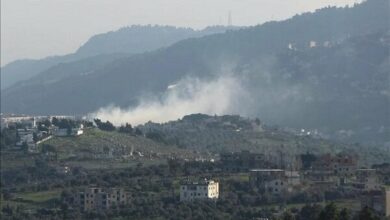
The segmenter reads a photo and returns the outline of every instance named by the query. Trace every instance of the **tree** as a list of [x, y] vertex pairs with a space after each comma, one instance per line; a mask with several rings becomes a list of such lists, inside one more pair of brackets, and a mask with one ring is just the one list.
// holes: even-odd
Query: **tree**
[[325, 207], [321, 212], [319, 218], [319, 220], [339, 220], [339, 212], [336, 205], [332, 202], [325, 206]]
[[303, 220], [307, 220], [318, 219], [319, 216], [322, 208], [321, 207], [320, 205], [305, 205], [301, 210], [299, 214], [300, 218], [299, 219]]
[[42, 152], [45, 153], [54, 153], [56, 152], [56, 148], [53, 146], [48, 144], [44, 144], [42, 147]]
[[349, 220], [350, 218], [350, 213], [348, 209], [344, 208], [343, 208], [339, 214], [339, 220]]
[[359, 220], [380, 220], [380, 217], [370, 208], [366, 206], [367, 207], [365, 207], [360, 211], [358, 217], [359, 215]]
[[135, 129], [135, 134], [139, 136], [143, 135], [143, 132], [138, 128]]
[[119, 132], [124, 133], [132, 134], [133, 133], [133, 129], [131, 125], [132, 124], [126, 123], [126, 125], [124, 126], [122, 125], [121, 127], [120, 125]]
[[21, 148], [22, 151], [26, 153], [28, 152], [29, 148], [27, 142], [23, 142]]
[[7, 215], [12, 215], [13, 211], [13, 209], [9, 206], [8, 202], [6, 206], [2, 208], [2, 212], [6, 214]]
[[33, 135], [33, 141], [36, 142], [39, 140], [38, 136], [36, 132], [34, 132]]
[[110, 122], [109, 121], [103, 122], [99, 119], [94, 119], [94, 121], [99, 129], [101, 130], [108, 131], [113, 131], [115, 130], [115, 126]]
[[289, 211], [288, 211], [286, 212], [285, 212], [282, 219], [285, 220], [295, 220], [295, 216]]
[[59, 124], [59, 120], [55, 117], [53, 117], [52, 120], [52, 124], [56, 126], [60, 125]]

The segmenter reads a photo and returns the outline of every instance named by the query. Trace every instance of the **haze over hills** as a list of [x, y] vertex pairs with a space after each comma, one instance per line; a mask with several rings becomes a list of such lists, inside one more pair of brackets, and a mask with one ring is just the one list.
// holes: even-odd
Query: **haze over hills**
[[92, 37], [74, 53], [62, 56], [54, 56], [39, 60], [32, 60], [28, 59], [15, 61], [1, 68], [1, 88], [2, 90], [16, 83], [30, 78], [58, 64], [72, 62], [99, 55], [108, 54], [126, 54], [130, 55], [158, 49], [167, 46], [184, 39], [195, 37], [200, 37], [211, 34], [220, 33], [230, 29], [237, 29], [238, 27], [215, 26], [206, 28], [198, 31], [190, 28], [180, 28], [169, 26], [146, 26], [134, 25], [129, 27], [125, 27], [118, 30], [96, 35]]
[[[84, 114], [94, 112], [103, 107], [114, 105], [122, 108], [109, 108], [98, 111], [96, 115], [111, 120], [118, 118], [134, 123], [136, 115], [142, 118], [147, 115], [155, 121], [160, 121], [176, 119], [190, 113], [199, 112], [213, 114], [237, 113], [252, 116], [258, 116], [268, 123], [294, 127], [316, 128], [352, 140], [361, 140], [382, 143], [388, 142], [389, 114], [388, 78], [389, 72], [389, 25], [388, 0], [370, 0], [352, 8], [325, 8], [312, 13], [306, 13], [281, 22], [270, 22], [259, 26], [193, 39], [183, 40], [167, 48], [117, 59], [86, 74], [59, 74], [61, 68], [54, 68], [56, 71], [39, 74], [27, 82], [16, 85], [2, 91], [2, 112], [38, 114]], [[47, 80], [48, 74], [52, 77], [51, 81]]]

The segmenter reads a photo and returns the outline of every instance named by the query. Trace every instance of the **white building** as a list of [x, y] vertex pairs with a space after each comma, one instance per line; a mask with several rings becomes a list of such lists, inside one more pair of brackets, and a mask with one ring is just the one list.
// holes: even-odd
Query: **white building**
[[73, 128], [69, 130], [70, 129], [64, 128], [56, 128], [54, 132], [54, 135], [59, 137], [74, 136], [79, 136], [83, 134], [83, 127], [81, 126], [78, 128]]
[[215, 181], [211, 180], [207, 180], [205, 179], [204, 181], [198, 182], [185, 183], [181, 184], [180, 189], [180, 201], [191, 201], [199, 199], [204, 200], [205, 200], [209, 199], [214, 200], [218, 199], [219, 195], [219, 183]]

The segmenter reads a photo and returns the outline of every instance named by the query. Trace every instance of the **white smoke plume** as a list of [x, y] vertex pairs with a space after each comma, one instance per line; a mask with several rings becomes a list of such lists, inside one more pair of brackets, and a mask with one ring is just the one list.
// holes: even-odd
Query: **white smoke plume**
[[174, 84], [168, 86], [163, 96], [159, 98], [146, 98], [140, 99], [140, 103], [137, 107], [124, 109], [114, 106], [110, 106], [99, 109], [97, 112], [90, 114], [91, 117], [109, 121], [118, 126], [127, 122], [133, 125], [139, 125], [151, 121], [161, 123], [172, 120], [176, 120], [186, 115], [194, 113], [215, 114], [219, 115], [226, 114], [242, 113], [240, 110], [245, 104], [250, 102], [250, 97], [241, 84], [241, 81], [232, 76], [221, 76], [213, 80], [206, 81], [195, 78], [186, 78]]

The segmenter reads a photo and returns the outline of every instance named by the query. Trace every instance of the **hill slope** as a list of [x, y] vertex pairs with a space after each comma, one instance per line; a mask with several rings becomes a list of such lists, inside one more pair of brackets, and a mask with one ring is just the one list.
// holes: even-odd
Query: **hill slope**
[[281, 128], [268, 126], [264, 124], [258, 119], [251, 119], [245, 118], [235, 115], [211, 116], [200, 114], [196, 114], [186, 116], [178, 120], [160, 124], [151, 122], [138, 126], [147, 136], [156, 141], [173, 145], [186, 149], [219, 153], [224, 152], [237, 152], [243, 150], [247, 150], [260, 153], [277, 155], [281, 152], [287, 156], [294, 157], [294, 155], [309, 153], [320, 154], [329, 153], [333, 154], [346, 151], [360, 155], [362, 164], [366, 163], [370, 164], [380, 161], [389, 161], [390, 155], [384, 150], [373, 151], [370, 147], [364, 146], [343, 144], [339, 142], [333, 142], [326, 139], [322, 138], [320, 134], [294, 133]]
[[[9, 88], [2, 92], [2, 112], [9, 112], [39, 114], [85, 114], [111, 104], [123, 107], [136, 105], [139, 97], [146, 93], [158, 94], [165, 92], [167, 87], [190, 75], [196, 78], [215, 78], [221, 67], [233, 65], [231, 72], [243, 82], [242, 86], [252, 98], [251, 104], [238, 103], [240, 109], [238, 113], [260, 117], [265, 121], [272, 124], [281, 124], [293, 127], [317, 128], [337, 134], [356, 135], [369, 134], [361, 139], [383, 143], [388, 142], [389, 114], [388, 78], [389, 71], [389, 25], [388, 0], [370, 0], [352, 8], [327, 8], [297, 16], [283, 22], [270, 22], [263, 25], [179, 42], [167, 48], [139, 55], [119, 59], [88, 75], [79, 75], [43, 85], [41, 75], [28, 84]], [[316, 42], [316, 47], [309, 47], [310, 42]], [[286, 48], [290, 43], [291, 49]]]
[[93, 36], [82, 46], [74, 53], [62, 56], [55, 56], [37, 60], [28, 59], [15, 61], [1, 68], [1, 90], [5, 89], [21, 81], [26, 80], [56, 65], [65, 63], [78, 61], [78, 60], [105, 54], [135, 54], [158, 49], [167, 46], [184, 39], [195, 37], [199, 37], [211, 34], [220, 33], [224, 32], [229, 29], [234, 29], [238, 27], [225, 27], [221, 26], [211, 27], [198, 31], [188, 28], [179, 28], [168, 26], [133, 26]]

